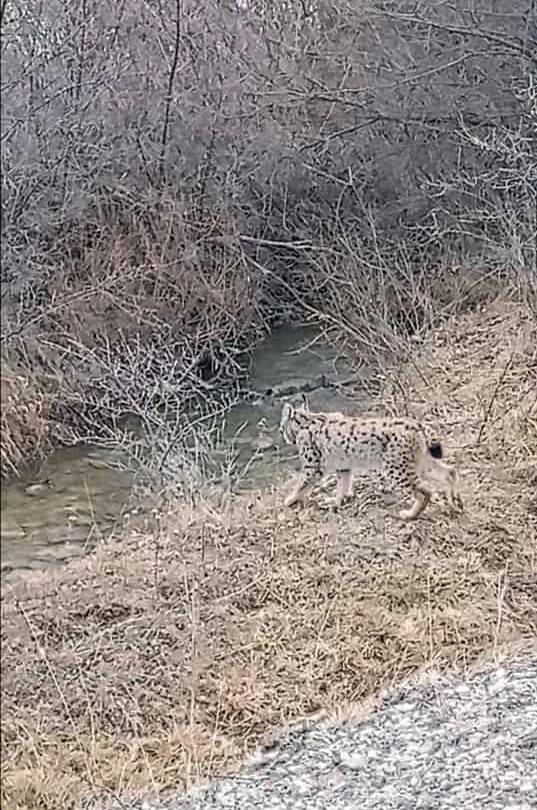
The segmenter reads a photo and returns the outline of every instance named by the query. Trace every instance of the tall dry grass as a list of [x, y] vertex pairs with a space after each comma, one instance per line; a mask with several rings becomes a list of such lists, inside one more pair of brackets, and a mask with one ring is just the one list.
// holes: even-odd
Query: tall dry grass
[[283, 510], [280, 489], [234, 499], [226, 505], [208, 499], [193, 509], [184, 503], [149, 519], [146, 528], [108, 539], [93, 555], [52, 575], [36, 575], [13, 584], [3, 604], [2, 789], [6, 808], [69, 808], [84, 797], [161, 793], [235, 767], [245, 753], [283, 723], [324, 710], [330, 713], [371, 697], [380, 689], [430, 667], [464, 669], [481, 659], [496, 659], [505, 648], [522, 649], [537, 638], [536, 480], [537, 367], [534, 313], [524, 304], [502, 301], [455, 317], [415, 345], [408, 363], [390, 367], [377, 408], [392, 412], [407, 411], [434, 422], [444, 440], [447, 456], [459, 463], [466, 512], [452, 517], [437, 499], [413, 525], [401, 524], [392, 511], [381, 506], [375, 487], [366, 481], [357, 486], [354, 502], [334, 516], [312, 504], [302, 511]]
[[15, 371], [6, 362], [2, 362], [0, 378], [0, 399], [1, 403], [0, 414], [0, 460], [2, 477], [17, 475], [30, 460], [38, 460], [46, 456], [52, 445], [50, 434], [50, 422], [49, 418], [52, 395], [35, 376]]
[[[199, 211], [195, 199], [171, 199], [140, 203], [141, 211], [133, 213], [121, 198], [97, 230], [91, 227], [92, 219], [105, 214], [86, 210], [80, 221], [68, 221], [47, 237], [47, 267], [40, 272], [39, 296], [21, 296], [17, 314], [4, 318], [3, 349], [6, 361], [2, 385], [12, 393], [2, 398], [2, 454], [4, 475], [19, 473], [23, 464], [57, 444], [94, 443], [134, 452], [135, 462], [139, 455], [124, 424], [136, 421], [147, 446], [161, 435], [161, 443], [176, 442], [179, 434], [188, 432], [185, 419], [220, 411], [224, 401], [232, 401], [237, 384], [245, 373], [240, 358], [267, 330], [262, 281], [250, 271], [242, 249], [233, 234], [233, 223], [206, 211]], [[26, 420], [25, 407], [39, 415], [44, 441], [38, 440], [32, 419]], [[8, 369], [15, 364], [21, 370], [17, 379]]]

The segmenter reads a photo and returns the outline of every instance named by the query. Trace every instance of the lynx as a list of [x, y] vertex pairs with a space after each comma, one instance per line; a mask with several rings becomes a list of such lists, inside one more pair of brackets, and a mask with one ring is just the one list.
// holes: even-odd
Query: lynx
[[296, 445], [301, 463], [301, 474], [296, 484], [285, 500], [285, 506], [291, 506], [304, 500], [322, 478], [324, 482], [331, 473], [335, 473], [337, 478], [336, 494], [331, 503], [338, 507], [351, 496], [354, 472], [377, 469], [382, 472], [390, 489], [400, 488], [413, 495], [414, 501], [410, 507], [399, 512], [400, 519], [413, 520], [423, 512], [430, 500], [432, 491], [424, 476], [434, 480], [445, 493], [450, 507], [461, 512], [464, 507], [458, 489], [457, 472], [441, 460], [443, 455], [441, 443], [436, 440], [428, 440], [424, 428], [412, 418], [363, 418], [349, 417], [339, 413], [312, 413], [303, 406], [297, 407], [285, 402], [281, 412], [280, 430], [286, 443]]

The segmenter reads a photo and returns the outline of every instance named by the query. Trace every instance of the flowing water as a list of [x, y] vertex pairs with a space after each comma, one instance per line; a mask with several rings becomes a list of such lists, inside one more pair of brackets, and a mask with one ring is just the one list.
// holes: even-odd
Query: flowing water
[[[11, 571], [42, 568], [49, 565], [56, 565], [87, 552], [101, 536], [106, 535], [122, 522], [132, 485], [131, 475], [110, 466], [110, 453], [93, 448], [74, 448], [54, 453], [35, 477], [20, 479], [1, 488], [1, 550], [3, 579]], [[266, 340], [251, 356], [249, 384], [253, 390], [269, 394], [249, 403], [240, 403], [227, 413], [223, 433], [224, 443], [234, 454], [234, 478], [241, 489], [260, 488], [271, 483], [289, 463], [290, 451], [279, 446], [277, 427], [283, 397], [304, 388], [316, 386], [308, 395], [312, 409], [348, 411], [367, 408], [368, 396], [360, 386], [337, 387], [337, 383], [351, 380], [353, 372], [348, 362], [337, 355], [335, 349], [317, 338], [314, 330], [306, 327], [282, 327]]]

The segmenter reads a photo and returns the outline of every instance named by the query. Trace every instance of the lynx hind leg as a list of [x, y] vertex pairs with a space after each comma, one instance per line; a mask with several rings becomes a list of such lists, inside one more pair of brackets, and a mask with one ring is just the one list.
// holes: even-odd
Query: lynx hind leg
[[416, 519], [424, 510], [428, 504], [431, 498], [431, 493], [424, 483], [416, 479], [409, 487], [411, 490], [414, 497], [414, 501], [410, 508], [400, 510], [399, 517], [403, 520], [408, 521]]
[[400, 489], [413, 496], [414, 500], [410, 508], [400, 510], [399, 515], [401, 519], [407, 521], [416, 519], [426, 508], [431, 498], [431, 490], [418, 476], [415, 459], [408, 454], [404, 453], [399, 454], [391, 453], [385, 457], [385, 467], [384, 471], [386, 480], [391, 489]]
[[450, 490], [453, 501], [454, 508], [459, 512], [463, 512], [465, 508], [464, 503], [459, 487], [459, 478], [456, 469], [452, 468], [450, 472], [451, 480], [451, 488]]
[[459, 481], [456, 469], [441, 461], [435, 460], [434, 469], [435, 477], [438, 478], [447, 499], [449, 505], [452, 510], [460, 512], [464, 511], [464, 504], [459, 491]]

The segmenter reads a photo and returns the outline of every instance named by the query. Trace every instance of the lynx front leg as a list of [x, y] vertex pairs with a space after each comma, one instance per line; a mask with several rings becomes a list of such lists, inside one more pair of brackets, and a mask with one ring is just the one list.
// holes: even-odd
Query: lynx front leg
[[325, 506], [338, 508], [347, 500], [352, 496], [352, 486], [353, 478], [351, 470], [346, 469], [337, 471], [337, 484], [335, 496], [325, 501]]
[[331, 472], [325, 474], [319, 484], [320, 489], [324, 492], [330, 489], [334, 483], [334, 476]]
[[345, 501], [352, 497], [352, 490], [353, 478], [352, 471], [347, 469], [338, 471], [338, 481], [336, 493], [336, 497], [338, 501], [338, 505], [342, 504]]
[[298, 502], [303, 502], [313, 489], [317, 481], [321, 476], [320, 470], [315, 467], [305, 467], [300, 475], [292, 490], [286, 498], [284, 502], [285, 506], [289, 507], [294, 505]]
[[303, 501], [310, 493], [322, 475], [321, 453], [311, 440], [311, 436], [307, 432], [297, 438], [297, 446], [301, 462], [301, 473], [293, 489], [284, 501], [285, 506], [291, 506], [299, 501]]

